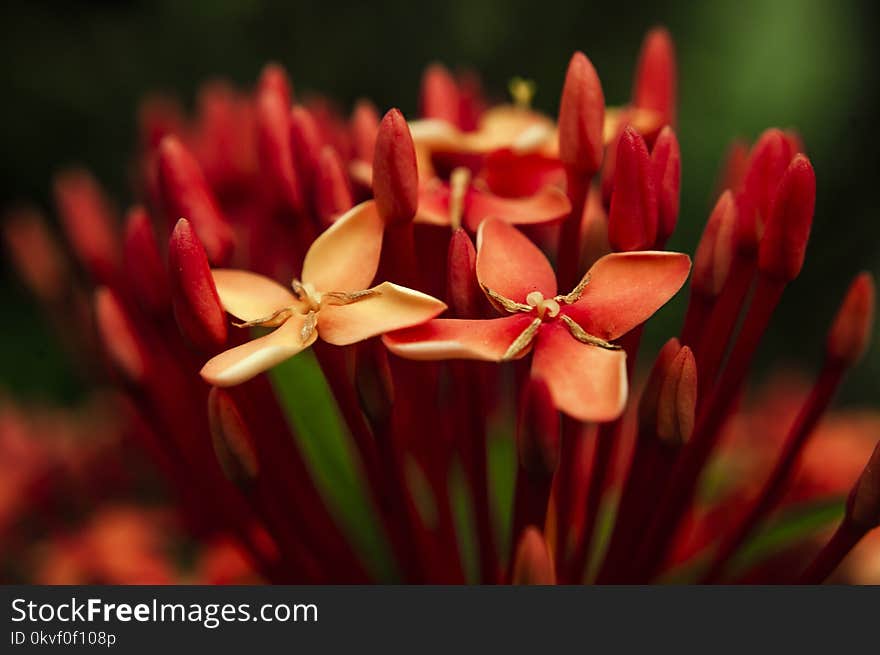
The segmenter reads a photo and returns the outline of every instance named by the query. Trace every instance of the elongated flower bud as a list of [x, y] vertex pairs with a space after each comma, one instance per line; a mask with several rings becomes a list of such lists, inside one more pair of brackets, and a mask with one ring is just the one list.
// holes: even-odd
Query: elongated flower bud
[[379, 115], [374, 105], [367, 100], [359, 100], [355, 106], [351, 119], [351, 135], [355, 159], [372, 164], [374, 158], [375, 146], [379, 125]]
[[142, 383], [147, 371], [147, 349], [118, 298], [111, 290], [105, 287], [98, 287], [94, 295], [94, 307], [97, 329], [105, 350], [114, 366], [132, 383]]
[[291, 107], [293, 95], [293, 89], [288, 76], [284, 68], [280, 64], [274, 63], [268, 63], [264, 67], [261, 73], [258, 85], [259, 92], [262, 92], [271, 89], [272, 93], [281, 99], [286, 111]]
[[69, 282], [70, 274], [60, 247], [56, 239], [49, 229], [42, 215], [32, 209], [20, 209], [9, 215], [3, 223], [4, 238], [12, 260], [19, 275], [31, 291], [43, 302], [52, 302], [60, 299]]
[[265, 71], [258, 90], [256, 109], [257, 142], [261, 165], [261, 171], [267, 184], [274, 190], [275, 195], [286, 208], [295, 212], [302, 208], [302, 198], [291, 145], [290, 130], [290, 92], [283, 70], [276, 67]]
[[608, 221], [609, 241], [614, 250], [621, 252], [652, 249], [657, 237], [657, 196], [651, 169], [651, 160], [644, 140], [632, 127], [626, 127], [620, 139], [616, 159], [614, 184]]
[[66, 236], [83, 267], [97, 283], [112, 283], [119, 270], [120, 241], [116, 226], [116, 218], [103, 191], [91, 175], [83, 170], [72, 170], [61, 174], [56, 178], [54, 188], [56, 204]]
[[639, 402], [638, 412], [640, 433], [657, 434], [657, 420], [661, 393], [665, 382], [673, 363], [683, 348], [677, 338], [670, 338], [660, 350], [647, 380]]
[[482, 294], [476, 274], [476, 252], [473, 242], [463, 228], [459, 228], [453, 234], [450, 240], [448, 251], [447, 282], [447, 293], [448, 303], [454, 316], [458, 318], [477, 318], [480, 311], [480, 303]]
[[411, 222], [415, 215], [418, 205], [418, 173], [414, 146], [410, 132], [402, 113], [397, 109], [390, 109], [380, 123], [375, 148], [373, 170], [373, 191], [380, 214], [387, 225], [399, 225]]
[[795, 152], [791, 150], [791, 145], [784, 132], [776, 128], [771, 128], [762, 133], [751, 150], [743, 179], [743, 189], [752, 204], [759, 213], [759, 225], [769, 219], [772, 203], [779, 184]]
[[459, 126], [459, 119], [460, 103], [458, 87], [450, 72], [442, 64], [436, 63], [426, 68], [422, 77], [419, 106], [422, 118], [443, 120], [455, 126]]
[[651, 162], [653, 171], [655, 187], [657, 191], [658, 219], [658, 227], [657, 244], [664, 244], [674, 231], [679, 213], [681, 174], [681, 159], [679, 143], [675, 134], [671, 127], [667, 126], [662, 129], [655, 142], [651, 155]]
[[171, 221], [186, 217], [198, 234], [209, 260], [215, 265], [220, 266], [228, 262], [234, 247], [234, 237], [231, 228], [223, 215], [199, 165], [193, 156], [175, 136], [167, 136], [162, 141], [159, 148], [158, 165], [159, 182], [163, 203]]
[[760, 245], [759, 254], [759, 266], [761, 271], [770, 276], [789, 281], [797, 277], [802, 267], [814, 213], [816, 187], [814, 170], [805, 155], [796, 155], [783, 176], [776, 194]]
[[242, 415], [229, 392], [213, 386], [208, 396], [208, 418], [214, 451], [222, 470], [228, 479], [237, 484], [246, 484], [256, 478], [259, 468], [252, 435]]
[[732, 192], [728, 189], [720, 197], [708, 220], [695, 254], [691, 283], [694, 288], [706, 296], [715, 297], [720, 293], [728, 277], [735, 248], [735, 231], [737, 216], [737, 211]]
[[720, 192], [726, 189], [736, 192], [740, 190], [747, 169], [749, 153], [749, 147], [748, 143], [741, 139], [735, 139], [728, 147], [721, 170], [719, 177], [718, 190]]
[[560, 431], [559, 415], [555, 408], [549, 388], [543, 379], [533, 377], [527, 383], [523, 391], [517, 434], [517, 442], [520, 466], [531, 475], [551, 477], [559, 464], [560, 446]]
[[149, 216], [143, 207], [137, 206], [128, 211], [124, 241], [125, 269], [130, 287], [143, 307], [149, 312], [156, 314], [162, 313], [169, 307], [170, 299], [166, 271]]
[[348, 178], [338, 155], [332, 147], [324, 146], [319, 159], [314, 191], [315, 209], [323, 225], [329, 225], [340, 215], [353, 206], [352, 194], [348, 182]]
[[869, 272], [861, 272], [852, 282], [833, 322], [826, 341], [826, 351], [830, 359], [844, 366], [852, 366], [862, 357], [870, 341], [874, 319], [875, 289], [873, 277]]
[[632, 97], [633, 105], [638, 108], [654, 110], [662, 116], [662, 124], [676, 125], [677, 115], [677, 75], [675, 49], [671, 36], [665, 28], [656, 27], [649, 31], [643, 42], [637, 66]]
[[[301, 106], [295, 106], [290, 112], [290, 139], [296, 170], [299, 175], [301, 188], [305, 190], [312, 189], [320, 157], [320, 153], [324, 145], [317, 123], [311, 113], [305, 108]], [[308, 191], [304, 191], [303, 196], [307, 195]]]
[[514, 568], [511, 583], [517, 585], [551, 585], [556, 584], [556, 577], [552, 554], [542, 533], [535, 526], [529, 526], [524, 530], [517, 546]]
[[169, 244], [169, 271], [174, 314], [181, 332], [193, 344], [203, 350], [210, 352], [220, 349], [227, 340], [227, 327], [225, 314], [214, 284], [205, 250], [187, 219], [180, 219], [173, 230]]
[[693, 433], [697, 398], [697, 371], [696, 364], [692, 351], [688, 346], [683, 346], [672, 362], [663, 382], [658, 399], [657, 412], [657, 436], [666, 443], [679, 444], [687, 442]]
[[587, 57], [581, 52], [576, 52], [569, 63], [563, 88], [558, 120], [559, 144], [559, 157], [564, 164], [584, 174], [591, 175], [598, 171], [601, 165], [603, 156], [603, 134], [605, 103], [602, 87], [595, 69]]
[[864, 530], [872, 530], [880, 525], [880, 442], [878, 442], [865, 468], [848, 496], [846, 516], [851, 523]]

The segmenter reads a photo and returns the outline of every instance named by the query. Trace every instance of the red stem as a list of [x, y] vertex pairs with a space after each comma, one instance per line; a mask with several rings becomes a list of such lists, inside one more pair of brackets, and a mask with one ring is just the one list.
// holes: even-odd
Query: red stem
[[581, 225], [590, 185], [591, 178], [566, 166], [566, 192], [571, 205], [571, 213], [561, 226], [557, 264], [557, 278], [561, 289], [571, 289], [578, 283], [581, 251]]
[[866, 532], [863, 528], [858, 528], [845, 518], [839, 526], [830, 540], [819, 553], [816, 558], [799, 578], [798, 584], [813, 585], [822, 584], [864, 536]]

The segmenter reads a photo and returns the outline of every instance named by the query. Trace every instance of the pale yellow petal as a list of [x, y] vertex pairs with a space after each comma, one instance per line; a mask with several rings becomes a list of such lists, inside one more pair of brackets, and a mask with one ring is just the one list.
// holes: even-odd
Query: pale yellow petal
[[254, 321], [270, 316], [281, 308], [296, 306], [300, 303], [291, 291], [272, 279], [249, 271], [229, 269], [212, 269], [212, 275], [221, 303], [226, 311], [242, 321]]
[[302, 351], [314, 342], [317, 336], [313, 329], [304, 341], [302, 331], [305, 320], [304, 315], [296, 314], [268, 335], [253, 340], [219, 354], [207, 362], [201, 370], [202, 378], [214, 386], [227, 387], [242, 383], [269, 369]]
[[314, 241], [307, 253], [303, 265], [302, 282], [312, 284], [319, 292], [351, 292], [367, 288], [372, 282], [378, 267], [382, 244], [384, 225], [379, 215], [374, 201], [367, 201], [356, 206], [344, 214]]
[[325, 305], [320, 311], [318, 321], [318, 331], [321, 338], [330, 343], [338, 345], [348, 345], [390, 331], [420, 324], [442, 313], [447, 308], [444, 303], [426, 294], [390, 283], [385, 282], [371, 289], [375, 294], [346, 305]]

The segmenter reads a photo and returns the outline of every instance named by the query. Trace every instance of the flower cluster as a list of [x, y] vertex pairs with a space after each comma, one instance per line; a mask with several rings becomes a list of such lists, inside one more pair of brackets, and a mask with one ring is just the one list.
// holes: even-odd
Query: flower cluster
[[[132, 403], [142, 446], [174, 487], [182, 514], [204, 533], [235, 540], [263, 578], [277, 582], [403, 582], [641, 583], [664, 579], [692, 554], [692, 580], [761, 580], [760, 561], [744, 572], [737, 556], [784, 497], [803, 451], [845, 372], [858, 361], [870, 338], [874, 293], [870, 275], [856, 277], [830, 329], [822, 369], [761, 487], [730, 522], [713, 521], [699, 485], [737, 408], [756, 349], [785, 290], [802, 269], [816, 201], [814, 171], [797, 134], [772, 128], [728, 157], [718, 198], [693, 257], [664, 250], [678, 219], [681, 159], [676, 133], [677, 64], [669, 33], [659, 28], [648, 33], [639, 60], [630, 101], [607, 108], [598, 75], [585, 54], [575, 53], [568, 66], [557, 121], [531, 109], [532, 83], [514, 79], [511, 104], [489, 105], [474, 74], [455, 76], [438, 64], [425, 70], [417, 121], [360, 101], [348, 119], [322, 98], [298, 101], [282, 68], [269, 64], [249, 93], [216, 82], [201, 89], [196, 116], [188, 117], [169, 99], [153, 98], [142, 107], [136, 190], [142, 201], [127, 212], [124, 233], [98, 184], [83, 170], [60, 175], [55, 186], [59, 216], [78, 267], [72, 271], [40, 216], [22, 211], [7, 225], [6, 237], [21, 273], [78, 351], [103, 355], [104, 372]], [[293, 358], [315, 357], [347, 431], [370, 517], [391, 558], [385, 569], [355, 544], [322, 487], [307, 451], [322, 434], [304, 440], [286, 405], [305, 416], [318, 411], [308, 398], [282, 391], [291, 369], [278, 366]], [[880, 449], [852, 487], [840, 527], [816, 556], [814, 547], [790, 580], [821, 582], [880, 520]], [[689, 299], [681, 333], [662, 348], [639, 395], [631, 393], [644, 324], [689, 280]], [[497, 508], [488, 453], [493, 440], [515, 441], [515, 487], [505, 507]], [[464, 533], [475, 543], [477, 574], [470, 578]]]

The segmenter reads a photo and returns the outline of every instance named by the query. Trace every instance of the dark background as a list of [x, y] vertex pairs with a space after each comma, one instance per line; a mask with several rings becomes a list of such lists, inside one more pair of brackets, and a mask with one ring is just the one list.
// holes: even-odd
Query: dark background
[[[376, 3], [288, 3], [253, 0], [118, 2], [113, 1], [5, 2], [0, 10], [0, 124], [0, 209], [28, 201], [49, 209], [49, 182], [54, 171], [73, 162], [88, 165], [107, 186], [121, 206], [129, 202], [126, 167], [134, 146], [136, 109], [139, 98], [152, 89], [172, 92], [191, 104], [198, 82], [218, 75], [249, 86], [267, 60], [282, 62], [291, 74], [299, 96], [313, 89], [336, 98], [346, 110], [358, 96], [371, 97], [382, 110], [394, 104], [413, 116], [421, 70], [433, 60], [481, 71], [487, 88], [500, 95], [510, 77], [519, 74], [537, 81], [536, 106], [555, 115], [566, 64], [573, 50], [584, 49], [600, 73], [609, 105], [626, 101], [643, 32], [658, 22], [668, 26], [677, 42], [680, 70], [680, 136], [683, 153], [683, 194], [680, 227], [669, 247], [692, 253], [709, 208], [714, 181], [727, 144], [735, 135], [753, 139], [765, 126], [797, 127], [806, 141], [819, 181], [817, 216], [805, 271], [791, 288], [761, 352], [761, 366], [787, 364], [808, 370], [818, 365], [824, 332], [850, 278], [861, 269], [878, 270], [877, 168], [878, 122], [876, 9], [873, 4], [811, 0], [716, 2], [616, 2], [451, 0], [431, 6], [411, 1]], [[67, 401], [79, 395], [77, 382], [30, 299], [11, 274], [4, 258], [0, 275], [0, 391], [20, 396]], [[880, 386], [880, 354], [875, 350], [843, 389], [846, 400], [873, 404]], [[683, 297], [650, 325], [654, 344], [676, 332], [683, 308]]]

